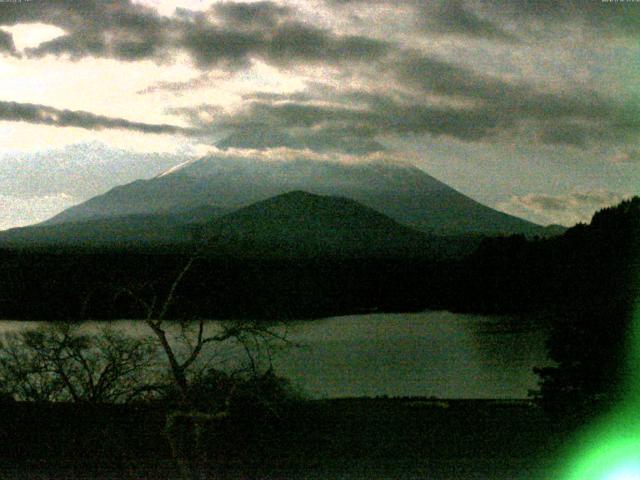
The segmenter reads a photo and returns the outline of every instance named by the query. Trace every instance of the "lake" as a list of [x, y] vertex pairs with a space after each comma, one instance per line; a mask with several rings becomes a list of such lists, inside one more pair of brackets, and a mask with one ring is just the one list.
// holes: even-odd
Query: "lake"
[[[301, 391], [314, 398], [365, 396], [434, 396], [442, 398], [525, 398], [529, 390], [536, 388], [537, 380], [532, 367], [548, 364], [544, 345], [548, 330], [537, 325], [509, 318], [457, 314], [438, 311], [434, 312], [391, 314], [382, 313], [364, 314], [298, 322], [287, 327], [287, 337], [297, 345], [276, 353], [273, 362], [277, 372], [286, 377]], [[116, 328], [138, 335], [145, 335], [147, 327], [142, 322], [119, 321], [110, 323]], [[1, 321], [0, 332], [24, 328], [24, 322]], [[99, 323], [87, 322], [83, 328], [94, 329]], [[215, 328], [215, 322], [210, 322], [208, 328]]]

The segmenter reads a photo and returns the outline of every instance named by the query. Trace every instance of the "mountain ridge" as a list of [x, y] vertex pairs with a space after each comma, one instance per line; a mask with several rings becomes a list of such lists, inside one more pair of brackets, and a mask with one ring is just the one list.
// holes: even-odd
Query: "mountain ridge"
[[430, 249], [428, 237], [424, 234], [404, 226], [384, 215], [349, 198], [313, 194], [298, 190], [289, 192], [260, 201], [217, 218], [206, 224], [200, 226], [199, 236], [213, 239], [214, 248], [229, 248], [244, 255], [296, 257], [323, 256], [404, 256], [419, 255]]
[[286, 192], [300, 190], [315, 194], [350, 198], [378, 211], [403, 224], [431, 234], [450, 235], [470, 234], [493, 235], [510, 234], [545, 235], [545, 228], [527, 221], [490, 208], [464, 195], [410, 164], [384, 161], [372, 161], [360, 163], [347, 163], [301, 159], [266, 161], [217, 155], [205, 157], [148, 180], [139, 180], [117, 187], [102, 195], [70, 208], [48, 220], [44, 224], [64, 223], [92, 217], [108, 217], [147, 213], [168, 213], [204, 205], [214, 205], [222, 208], [237, 209]]
[[470, 253], [479, 243], [480, 237], [445, 237], [429, 235], [402, 224], [369, 207], [349, 198], [314, 194], [302, 191], [290, 191], [230, 212], [210, 206], [187, 210], [178, 215], [170, 213], [154, 214], [135, 214], [21, 228], [0, 232], [0, 247], [22, 247], [44, 249], [51, 247], [90, 249], [158, 251], [191, 253], [239, 258], [409, 258], [416, 257], [438, 259], [457, 257]]

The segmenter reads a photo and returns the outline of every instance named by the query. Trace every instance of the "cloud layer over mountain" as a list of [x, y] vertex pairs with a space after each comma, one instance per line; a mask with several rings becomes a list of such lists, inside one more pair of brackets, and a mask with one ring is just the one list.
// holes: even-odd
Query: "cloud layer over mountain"
[[[479, 167], [489, 151], [502, 166], [505, 178], [515, 178], [547, 159], [545, 167], [559, 177], [552, 190], [545, 184], [532, 184], [532, 175], [521, 176], [516, 192], [490, 185], [468, 192], [493, 205], [529, 195], [568, 195], [574, 191], [630, 192], [629, 185], [640, 183], [640, 166], [634, 161], [640, 129], [640, 99], [637, 94], [640, 21], [640, 4], [629, 2], [518, 0], [406, 0], [271, 0], [256, 1], [138, 0], [45, 0], [37, 2], [0, 3], [0, 118], [0, 134], [7, 131], [8, 149], [27, 149], [35, 131], [61, 146], [78, 140], [78, 129], [98, 134], [120, 149], [126, 144], [153, 144], [159, 150], [212, 147], [261, 150], [279, 148], [357, 155], [391, 150], [400, 158], [419, 158], [420, 165], [458, 188], [473, 188], [479, 175], [486, 183], [496, 176]], [[516, 159], [526, 151], [532, 165], [523, 169]], [[552, 159], [563, 159], [560, 167]]]

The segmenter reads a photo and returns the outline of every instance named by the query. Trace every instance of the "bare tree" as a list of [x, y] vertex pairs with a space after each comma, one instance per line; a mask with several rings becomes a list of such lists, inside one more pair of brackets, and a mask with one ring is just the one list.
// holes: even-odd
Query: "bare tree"
[[[174, 304], [179, 286], [192, 267], [198, 256], [192, 256], [175, 278], [161, 302], [156, 294], [147, 300], [130, 288], [122, 289], [121, 293], [133, 299], [145, 312], [144, 322], [149, 327], [166, 359], [166, 366], [179, 398], [179, 407], [168, 414], [165, 431], [175, 459], [179, 466], [183, 477], [191, 480], [204, 477], [203, 467], [207, 462], [206, 446], [204, 440], [206, 431], [217, 428], [229, 416], [229, 403], [234, 392], [234, 382], [223, 395], [218, 405], [203, 409], [195, 397], [195, 388], [208, 366], [208, 361], [215, 352], [230, 344], [244, 353], [246, 361], [233, 372], [231, 376], [258, 377], [261, 373], [272, 372], [272, 352], [275, 347], [287, 343], [286, 335], [271, 325], [253, 320], [218, 321], [208, 329], [204, 319], [180, 318], [171, 320], [167, 318], [170, 308]], [[170, 328], [178, 328], [178, 333], [171, 335]]]
[[[270, 370], [273, 349], [278, 345], [288, 344], [286, 333], [272, 324], [254, 320], [237, 320], [210, 322], [211, 331], [207, 332], [207, 323], [204, 319], [182, 318], [167, 319], [167, 315], [176, 298], [177, 289], [197, 258], [193, 256], [175, 278], [163, 300], [160, 302], [157, 295], [153, 295], [150, 300], [146, 300], [139, 294], [129, 288], [122, 289], [120, 294], [125, 294], [135, 301], [145, 312], [144, 322], [149, 327], [166, 359], [171, 378], [180, 395], [185, 407], [193, 408], [190, 398], [190, 375], [196, 372], [195, 365], [198, 361], [202, 362], [221, 345], [232, 343], [241, 349], [247, 362], [246, 369], [258, 375], [261, 364]], [[170, 331], [171, 327], [178, 330], [173, 335]], [[202, 355], [207, 350], [207, 355]]]
[[0, 384], [5, 392], [9, 393], [19, 400], [34, 401], [67, 401], [97, 403], [124, 403], [149, 395], [156, 387], [148, 384], [154, 368], [157, 346], [148, 339], [127, 336], [108, 327], [100, 329], [96, 334], [82, 333], [78, 324], [60, 323], [5, 334], [0, 341]]

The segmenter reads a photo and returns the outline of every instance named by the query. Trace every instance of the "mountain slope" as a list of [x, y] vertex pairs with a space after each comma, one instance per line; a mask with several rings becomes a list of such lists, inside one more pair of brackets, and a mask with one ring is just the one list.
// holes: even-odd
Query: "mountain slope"
[[57, 224], [49, 224], [11, 229], [0, 233], [0, 246], [49, 246], [122, 247], [154, 246], [192, 242], [193, 224], [209, 221], [227, 211], [209, 205], [172, 214], [136, 214], [114, 217], [102, 217]]
[[112, 148], [97, 142], [68, 145], [62, 148], [54, 148], [41, 151], [12, 151], [0, 152], [0, 230], [41, 222], [68, 207], [87, 200], [116, 186], [142, 178], [149, 179], [184, 160], [184, 155], [139, 153]]
[[201, 236], [212, 239], [212, 248], [247, 255], [296, 257], [303, 256], [393, 256], [422, 255], [431, 248], [428, 236], [404, 226], [376, 211], [347, 198], [316, 195], [301, 191], [292, 191], [251, 205], [221, 217], [201, 227]]
[[209, 156], [151, 180], [141, 180], [119, 187], [65, 211], [46, 223], [61, 223], [91, 218], [147, 213], [173, 212], [177, 210], [209, 204], [229, 209], [236, 209], [264, 199], [290, 191], [301, 190], [316, 194], [346, 197], [357, 201], [384, 214], [401, 223], [431, 233], [450, 235], [473, 233], [486, 234], [516, 233], [531, 234], [543, 234], [542, 227], [487, 207], [465, 196], [411, 165], [381, 161], [357, 163], [343, 163], [303, 159], [271, 161], [224, 156]]
[[20, 228], [0, 232], [0, 246], [41, 247], [61, 246], [66, 247], [132, 249], [166, 247], [175, 252], [187, 251], [241, 258], [323, 258], [330, 257], [353, 258], [382, 258], [415, 257], [441, 259], [470, 253], [478, 244], [479, 238], [453, 238], [429, 235], [405, 226], [374, 210], [348, 198], [316, 195], [301, 191], [293, 191], [267, 199], [229, 213], [215, 207], [205, 206], [175, 214], [138, 214]]

